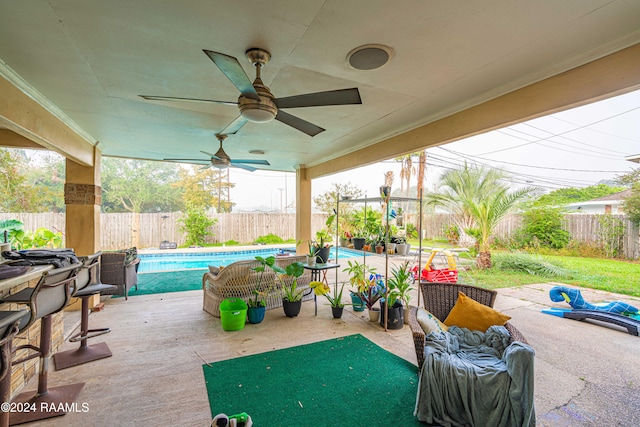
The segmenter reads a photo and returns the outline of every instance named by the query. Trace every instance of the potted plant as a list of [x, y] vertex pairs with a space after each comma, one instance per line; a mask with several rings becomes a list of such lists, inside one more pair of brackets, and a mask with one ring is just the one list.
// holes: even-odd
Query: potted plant
[[346, 305], [342, 302], [342, 298], [344, 287], [344, 282], [341, 286], [338, 292], [338, 286], [337, 282], [334, 286], [333, 297], [330, 293], [330, 287], [326, 283], [317, 281], [311, 281], [310, 286], [314, 291], [315, 295], [320, 296], [325, 296], [331, 305], [333, 317], [336, 318], [341, 318], [343, 313], [344, 305]]
[[360, 262], [348, 260], [349, 267], [342, 270], [350, 275], [349, 281], [351, 285], [355, 287], [355, 290], [351, 291], [352, 299], [354, 303], [354, 311], [356, 311], [356, 301], [360, 302], [369, 310], [370, 318], [376, 315], [375, 311], [379, 311], [374, 309], [374, 305], [380, 298], [380, 284], [377, 280], [376, 269]]
[[380, 254], [384, 253], [385, 247], [385, 236], [384, 231], [381, 227], [376, 238], [375, 243], [375, 253]]
[[276, 258], [272, 256], [265, 258], [256, 255], [255, 259], [261, 264], [257, 267], [253, 268], [253, 270], [260, 273], [257, 286], [253, 291], [254, 297], [249, 299], [247, 302], [248, 307], [247, 316], [249, 323], [254, 324], [258, 324], [262, 322], [264, 318], [266, 309], [266, 303], [265, 299], [268, 289], [262, 291], [262, 281], [266, 267], [274, 267]]
[[411, 272], [407, 261], [399, 267], [392, 269], [392, 274], [387, 283], [388, 291], [385, 300], [380, 302], [382, 315], [379, 322], [388, 329], [401, 329], [405, 321], [403, 299], [404, 297], [408, 304], [409, 296], [409, 292], [413, 290], [410, 286]]
[[375, 305], [384, 295], [385, 286], [380, 274], [370, 274], [362, 291], [358, 293], [359, 296], [363, 301], [368, 311], [370, 321], [374, 322], [378, 320], [380, 315], [381, 309]]
[[340, 246], [343, 247], [348, 247], [351, 242], [351, 240], [353, 237], [353, 235], [348, 231], [344, 231], [342, 236], [340, 238]]
[[[349, 273], [350, 277], [349, 282], [350, 280], [351, 285], [357, 286], [357, 285], [364, 277], [366, 266], [356, 261], [347, 260], [349, 267], [342, 270]], [[364, 302], [360, 298], [357, 293], [357, 291], [351, 291], [350, 294], [354, 311], [364, 311], [365, 307]]]
[[309, 242], [308, 244], [307, 265], [311, 267], [315, 266], [317, 260], [317, 256], [319, 252], [319, 250], [311, 243], [313, 242]]
[[409, 305], [411, 297], [410, 292], [414, 290], [412, 286], [412, 273], [409, 265], [409, 261], [406, 261], [396, 268], [392, 268], [392, 274], [388, 282], [388, 286], [390, 290], [404, 306], [404, 310], [403, 317], [404, 323], [408, 323]]
[[398, 235], [394, 237], [394, 240], [396, 244], [396, 253], [399, 255], [408, 255], [410, 248], [411, 245], [407, 243], [406, 238], [404, 235]]
[[253, 293], [255, 297], [250, 299], [247, 302], [248, 307], [247, 312], [247, 318], [250, 324], [257, 324], [261, 323], [264, 319], [266, 310], [266, 303], [265, 299], [266, 295], [266, 292], [261, 291], [254, 289]]
[[296, 262], [286, 266], [285, 270], [275, 264], [270, 267], [277, 273], [277, 277], [282, 286], [283, 304], [283, 308], [284, 312], [287, 317], [296, 317], [299, 313], [301, 309], [303, 293], [303, 289], [297, 289], [297, 280], [304, 272], [304, 265], [300, 262]]
[[330, 254], [330, 247], [328, 243], [331, 239], [331, 234], [325, 229], [316, 232], [316, 238], [314, 246], [317, 250], [317, 262], [321, 263], [323, 264], [327, 262]]

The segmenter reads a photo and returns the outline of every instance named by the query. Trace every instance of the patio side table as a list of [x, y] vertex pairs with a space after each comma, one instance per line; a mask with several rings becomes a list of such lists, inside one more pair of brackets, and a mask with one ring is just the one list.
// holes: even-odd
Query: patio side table
[[[340, 264], [331, 263], [317, 264], [310, 266], [304, 262], [303, 267], [308, 270], [311, 270], [311, 280], [323, 282], [328, 285], [328, 281], [326, 277], [327, 272], [332, 269], [336, 269], [340, 267]], [[314, 293], [315, 314], [317, 317], [317, 297]]]

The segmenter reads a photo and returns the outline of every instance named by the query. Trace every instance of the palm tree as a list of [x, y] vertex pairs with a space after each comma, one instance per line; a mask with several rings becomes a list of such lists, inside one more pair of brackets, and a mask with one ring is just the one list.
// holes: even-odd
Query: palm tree
[[[412, 153], [397, 157], [396, 156], [395, 160], [401, 163], [400, 177], [401, 185], [401, 193], [407, 198], [409, 193], [410, 187], [410, 182], [412, 175], [416, 173], [415, 167], [413, 165], [413, 157], [418, 153]], [[404, 186], [406, 180], [406, 191]]]
[[476, 166], [470, 166], [465, 163], [464, 168], [446, 171], [440, 179], [440, 191], [436, 193], [430, 193], [426, 195], [427, 203], [434, 206], [441, 206], [455, 214], [455, 222], [460, 232], [460, 240], [464, 245], [476, 241], [479, 251], [477, 262], [478, 268], [491, 268], [490, 242], [494, 230], [500, 220], [521, 200], [530, 194], [535, 189], [531, 188], [525, 188], [510, 192], [508, 186], [503, 180], [508, 176], [503, 170]]

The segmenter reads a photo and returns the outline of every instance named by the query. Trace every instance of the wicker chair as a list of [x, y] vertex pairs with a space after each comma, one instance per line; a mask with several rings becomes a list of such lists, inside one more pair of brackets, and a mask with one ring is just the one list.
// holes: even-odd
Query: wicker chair
[[[423, 296], [425, 309], [442, 321], [446, 319], [456, 302], [458, 297], [458, 292], [462, 292], [469, 297], [476, 301], [489, 307], [493, 307], [497, 295], [497, 291], [480, 288], [471, 285], [443, 283], [421, 282], [420, 287]], [[410, 312], [409, 317], [409, 323], [414, 343], [418, 365], [418, 371], [420, 371], [424, 362], [425, 334], [417, 320], [417, 307], [413, 307]], [[522, 333], [508, 322], [505, 326], [511, 336], [510, 342], [517, 341], [528, 343]]]
[[127, 254], [124, 252], [105, 252], [101, 254], [100, 269], [100, 282], [106, 284], [116, 285], [115, 291], [103, 291], [102, 295], [117, 295], [124, 296], [127, 300], [129, 291], [133, 286], [137, 290], [138, 279], [137, 276], [137, 271], [140, 260], [137, 256], [134, 260], [128, 263], [126, 262]]
[[[256, 260], [236, 261], [224, 268], [216, 275], [206, 272], [203, 277], [203, 310], [216, 317], [220, 317], [220, 303], [226, 298], [240, 298], [247, 301], [254, 296], [253, 292], [256, 288], [260, 280], [260, 274], [252, 269], [262, 265]], [[262, 278], [260, 291], [268, 291], [265, 300], [267, 310], [282, 306], [282, 285], [276, 280], [274, 271], [267, 268]], [[304, 274], [297, 279], [298, 289], [304, 290], [303, 301], [313, 300], [314, 296], [309, 287], [311, 276], [310, 270], [305, 270]], [[294, 262], [305, 262], [305, 255], [276, 258], [276, 264], [282, 268]], [[286, 285], [290, 284], [294, 278], [286, 277], [284, 281]]]

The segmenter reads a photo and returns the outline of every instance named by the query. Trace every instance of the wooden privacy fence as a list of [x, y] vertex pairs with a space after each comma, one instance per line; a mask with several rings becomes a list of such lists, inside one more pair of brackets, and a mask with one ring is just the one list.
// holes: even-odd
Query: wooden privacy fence
[[[170, 213], [114, 213], [101, 215], [101, 246], [103, 250], [113, 250], [133, 246], [141, 248], [158, 247], [161, 241], [165, 240], [175, 242], [180, 246], [185, 244], [185, 233], [180, 231], [180, 219], [183, 214], [179, 212]], [[233, 240], [242, 243], [251, 243], [261, 236], [272, 234], [285, 239], [295, 239], [295, 214], [271, 213], [210, 213], [210, 217], [217, 221], [211, 228], [213, 235], [207, 239], [207, 243], [215, 243]], [[600, 244], [601, 225], [596, 214], [572, 214], [565, 216], [564, 224], [572, 239], [587, 243]], [[17, 219], [23, 222], [26, 230], [34, 231], [41, 227], [65, 233], [65, 213], [0, 213], [0, 219]], [[636, 259], [640, 258], [640, 231], [624, 215], [611, 215], [624, 223], [625, 231], [621, 247], [625, 258]], [[424, 217], [423, 224], [423, 236], [430, 239], [442, 237], [444, 228], [453, 223], [452, 214], [431, 214]], [[522, 225], [522, 217], [516, 213], [505, 217], [498, 225], [495, 231], [497, 237], [505, 238], [509, 236]], [[312, 214], [312, 226], [314, 232], [323, 228], [327, 214]]]

